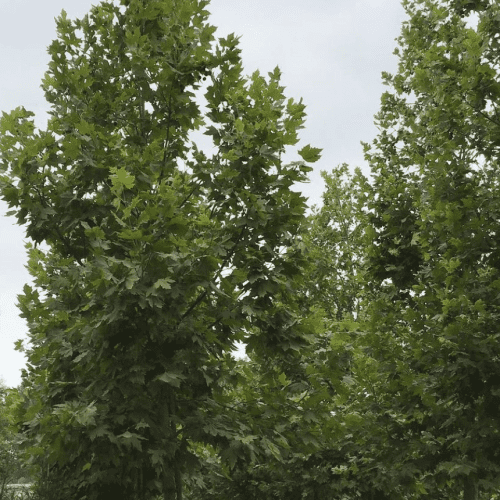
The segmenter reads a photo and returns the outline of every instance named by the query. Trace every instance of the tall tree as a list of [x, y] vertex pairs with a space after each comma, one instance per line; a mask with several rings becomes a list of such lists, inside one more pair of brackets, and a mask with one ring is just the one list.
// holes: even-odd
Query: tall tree
[[[58, 37], [48, 49], [52, 58], [42, 86], [51, 109], [46, 131], [35, 128], [31, 113], [22, 108], [3, 114], [0, 124], [1, 193], [34, 243], [29, 245], [29, 268], [36, 286], [26, 286], [18, 301], [29, 326], [28, 369], [24, 374], [24, 429], [36, 463], [44, 467], [49, 485], [58, 485], [51, 498], [149, 498], [182, 499], [183, 479], [196, 466], [195, 443], [228, 442], [210, 427], [212, 395], [236, 341], [246, 341], [248, 351], [265, 360], [280, 354], [284, 368], [304, 341], [304, 330], [294, 304], [295, 283], [300, 276], [301, 250], [291, 245], [304, 216], [305, 199], [289, 187], [306, 179], [307, 163], [319, 159], [319, 150], [306, 146], [299, 152], [303, 160], [284, 165], [281, 158], [286, 146], [298, 143], [297, 130], [304, 124], [304, 104], [285, 99], [278, 68], [266, 79], [257, 72], [244, 78], [237, 40], [232, 34], [214, 44], [214, 28], [207, 23], [206, 0], [121, 0], [120, 5], [104, 1], [81, 20], [69, 21], [64, 11], [57, 21]], [[189, 141], [189, 132], [202, 128], [212, 140], [217, 152], [210, 158]], [[201, 112], [193, 93], [207, 80], [205, 117]]]
[[497, 2], [456, 0], [407, 0], [403, 3], [409, 16], [399, 40], [399, 69], [396, 75], [384, 75], [391, 90], [383, 95], [377, 122], [381, 132], [367, 152], [374, 176], [375, 197], [372, 205], [371, 288], [380, 291], [372, 311], [372, 345], [377, 353], [389, 392], [381, 407], [393, 440], [393, 449], [405, 450], [405, 454], [393, 455], [394, 460], [405, 462], [419, 480], [422, 492], [457, 495], [461, 489], [464, 500], [476, 500], [479, 490], [488, 491], [499, 487], [500, 467], [498, 419], [500, 370], [498, 321], [500, 309], [498, 248], [500, 196], [498, 153], [500, 126], [499, 104], [500, 8]]

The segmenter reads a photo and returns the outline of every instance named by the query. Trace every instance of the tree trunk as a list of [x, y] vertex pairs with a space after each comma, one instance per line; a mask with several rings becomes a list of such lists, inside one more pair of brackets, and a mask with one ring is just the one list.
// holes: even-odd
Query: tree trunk
[[2, 500], [4, 496], [4, 492], [6, 488], [7, 478], [5, 477], [1, 479], [0, 486], [0, 500]]
[[174, 464], [175, 470], [175, 475], [176, 491], [177, 499], [175, 500], [182, 500], [183, 494], [182, 482], [182, 478], [180, 470], [178, 466]]
[[475, 479], [471, 476], [467, 476], [464, 480], [464, 484], [463, 497], [464, 500], [477, 500], [477, 487]]
[[[176, 500], [182, 500], [183, 493], [182, 482], [182, 477], [178, 462], [175, 456], [173, 465], [174, 469], [174, 475], [176, 494]], [[172, 392], [171, 397], [171, 415], [175, 415], [177, 412], [176, 396], [174, 392]], [[171, 420], [172, 432], [173, 436], [177, 437], [177, 431], [176, 426], [173, 420]], [[176, 455], [178, 455], [178, 451], [177, 449]]]
[[[164, 500], [182, 500], [183, 496], [182, 474], [178, 463], [179, 459], [177, 450], [170, 465], [170, 470], [164, 476], [163, 483], [164, 481], [163, 496]], [[167, 425], [170, 429], [170, 439], [177, 439], [177, 432], [176, 425], [174, 421], [174, 417], [177, 411], [176, 398], [173, 388], [170, 392], [166, 406]]]

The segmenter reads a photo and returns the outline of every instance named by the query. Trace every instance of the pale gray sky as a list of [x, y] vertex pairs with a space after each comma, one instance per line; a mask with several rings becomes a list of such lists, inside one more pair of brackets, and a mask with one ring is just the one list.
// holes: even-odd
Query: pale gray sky
[[[378, 111], [381, 94], [384, 90], [381, 80], [381, 71], [395, 72], [397, 61], [393, 53], [405, 14], [399, 0], [212, 0], [208, 9], [212, 14], [210, 23], [218, 27], [218, 37], [233, 33], [241, 36], [242, 57], [247, 75], [258, 69], [265, 75], [278, 64], [283, 73], [282, 80], [288, 97], [303, 98], [307, 108], [306, 128], [301, 131], [301, 146], [309, 143], [313, 146], [323, 148], [323, 157], [316, 165], [309, 184], [302, 188], [311, 203], [320, 203], [323, 187], [319, 172], [344, 162], [353, 166], [365, 167], [360, 141], [370, 142], [376, 134], [372, 116]], [[64, 7], [70, 18], [82, 17], [97, 0], [0, 0], [0, 65], [2, 72], [0, 83], [0, 111], [9, 111], [20, 105], [36, 113], [36, 125], [45, 126], [47, 107], [39, 86], [49, 60], [46, 48], [55, 37], [55, 19]], [[26, 338], [27, 324], [17, 315], [16, 296], [30, 277], [24, 267], [26, 260], [23, 229], [14, 225], [14, 219], [5, 216], [8, 207], [0, 200], [0, 376], [10, 387], [20, 384], [20, 371], [24, 364], [24, 357], [13, 349], [16, 339]]]

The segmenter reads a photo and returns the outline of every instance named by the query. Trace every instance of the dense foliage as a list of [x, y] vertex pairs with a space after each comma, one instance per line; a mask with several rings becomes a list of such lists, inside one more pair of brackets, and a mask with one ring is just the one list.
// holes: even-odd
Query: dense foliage
[[[215, 43], [204, 0], [123, 0], [120, 6], [104, 1], [82, 20], [70, 21], [64, 13], [58, 20], [58, 37], [48, 49], [52, 58], [42, 86], [51, 108], [47, 130], [36, 130], [29, 111], [19, 108], [1, 118], [1, 193], [35, 245], [29, 245], [29, 268], [36, 286], [26, 286], [18, 301], [29, 326], [28, 370], [24, 376], [24, 434], [31, 445], [35, 463], [48, 474], [57, 498], [143, 498], [161, 494], [165, 498], [182, 498], [183, 476], [189, 477], [197, 464], [196, 443], [215, 445], [231, 461], [232, 433], [218, 427], [220, 410], [214, 397], [236, 341], [245, 341], [248, 351], [265, 360], [278, 357], [285, 370], [308, 337], [294, 306], [294, 281], [300, 278], [301, 250], [291, 244], [304, 217], [305, 199], [289, 188], [310, 170], [302, 160], [287, 165], [280, 159], [287, 145], [297, 144], [297, 130], [304, 123], [304, 104], [285, 99], [278, 68], [266, 78], [257, 73], [243, 77], [237, 39], [232, 35]], [[202, 127], [213, 142], [215, 153], [210, 157], [189, 142], [189, 133]], [[202, 114], [193, 94], [206, 81], [206, 114]], [[300, 153], [304, 161], [316, 161], [319, 151], [306, 145]]]
[[[498, 150], [500, 133], [500, 6], [488, 0], [404, 0], [408, 16], [398, 40], [399, 72], [383, 75], [389, 90], [382, 95], [377, 138], [364, 146], [373, 179], [342, 165], [322, 174], [326, 185], [322, 205], [305, 215], [305, 201], [292, 187], [303, 180], [320, 151], [307, 145], [298, 152], [304, 161], [282, 163], [284, 148], [295, 145], [305, 116], [303, 103], [285, 99], [278, 68], [267, 76], [243, 76], [237, 38], [232, 35], [216, 43], [203, 0], [122, 0], [120, 6], [104, 1], [82, 20], [58, 19], [58, 38], [49, 48], [52, 58], [43, 86], [52, 112], [46, 130], [35, 130], [31, 114], [20, 107], [0, 119], [1, 193], [31, 238], [29, 267], [35, 282], [18, 300], [29, 326], [28, 367], [19, 390], [10, 392], [0, 411], [10, 419], [8, 440], [21, 440], [34, 468], [39, 498], [242, 500], [356, 499], [399, 500], [426, 498], [490, 500], [500, 488], [500, 332], [500, 261], [497, 252], [500, 214]], [[210, 157], [189, 141], [190, 132], [201, 129], [212, 139], [215, 153]], [[236, 361], [231, 354], [237, 342], [246, 344], [248, 359]], [[207, 111], [202, 114], [194, 92], [203, 90]]]
[[19, 481], [23, 474], [21, 454], [19, 447], [20, 437], [16, 431], [15, 424], [14, 407], [17, 401], [15, 389], [8, 389], [0, 379], [0, 500], [3, 500], [7, 496], [6, 485]]
[[[500, 49], [500, 6], [494, 2], [405, 2], [410, 19], [402, 29], [399, 74], [386, 76], [386, 82], [393, 89], [382, 96], [382, 108], [376, 119], [382, 132], [367, 153], [374, 175], [374, 190], [378, 195], [371, 205], [374, 241], [370, 249], [372, 283], [379, 291], [372, 315], [372, 327], [382, 338], [379, 355], [385, 359], [382, 369], [391, 380], [390, 395], [385, 402], [397, 416], [390, 424], [406, 450], [404, 461], [422, 481], [422, 490], [448, 491], [463, 490], [464, 500], [476, 498], [477, 490], [490, 491], [499, 488], [500, 467], [498, 418], [500, 371], [498, 319], [500, 310], [498, 289], [500, 272], [497, 248], [500, 201], [498, 175], [498, 148], [500, 87], [498, 81]], [[387, 352], [398, 353], [389, 359]]]

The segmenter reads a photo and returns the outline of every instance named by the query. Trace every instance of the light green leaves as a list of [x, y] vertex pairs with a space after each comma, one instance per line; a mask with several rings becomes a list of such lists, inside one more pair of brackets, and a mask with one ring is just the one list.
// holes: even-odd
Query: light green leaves
[[174, 281], [173, 279], [168, 278], [165, 278], [157, 280], [153, 287], [155, 289], [161, 288], [165, 290], [170, 290], [171, 288], [171, 283], [175, 282]]
[[237, 119], [234, 123], [235, 128], [239, 133], [243, 133], [244, 129], [244, 124], [242, 120], [241, 119]]
[[131, 290], [134, 286], [139, 280], [140, 279], [136, 268], [131, 268], [133, 269], [130, 269], [129, 273], [125, 281], [125, 286], [127, 290]]
[[116, 168], [118, 167], [111, 167], [110, 170], [112, 173], [109, 177], [111, 181], [113, 186], [116, 190], [121, 192], [124, 188], [127, 189], [132, 189], [135, 183], [135, 179], [133, 175], [128, 172], [124, 167]]
[[179, 388], [181, 385], [181, 381], [186, 380], [186, 376], [183, 375], [179, 373], [165, 372], [157, 377], [157, 381], [158, 380], [174, 387]]
[[[112, 173], [109, 178], [112, 184], [111, 188], [111, 192], [115, 195], [115, 199], [112, 202], [114, 207], [118, 210], [122, 209], [123, 201], [122, 196], [125, 189], [131, 190], [135, 184], [135, 179], [133, 175], [128, 172], [126, 168], [122, 167], [119, 168], [115, 167], [111, 167], [110, 170]], [[125, 206], [126, 211], [128, 207]]]
[[281, 385], [285, 387], [285, 386], [289, 385], [290, 382], [288, 380], [285, 373], [281, 373], [278, 378], [278, 379], [281, 384]]

